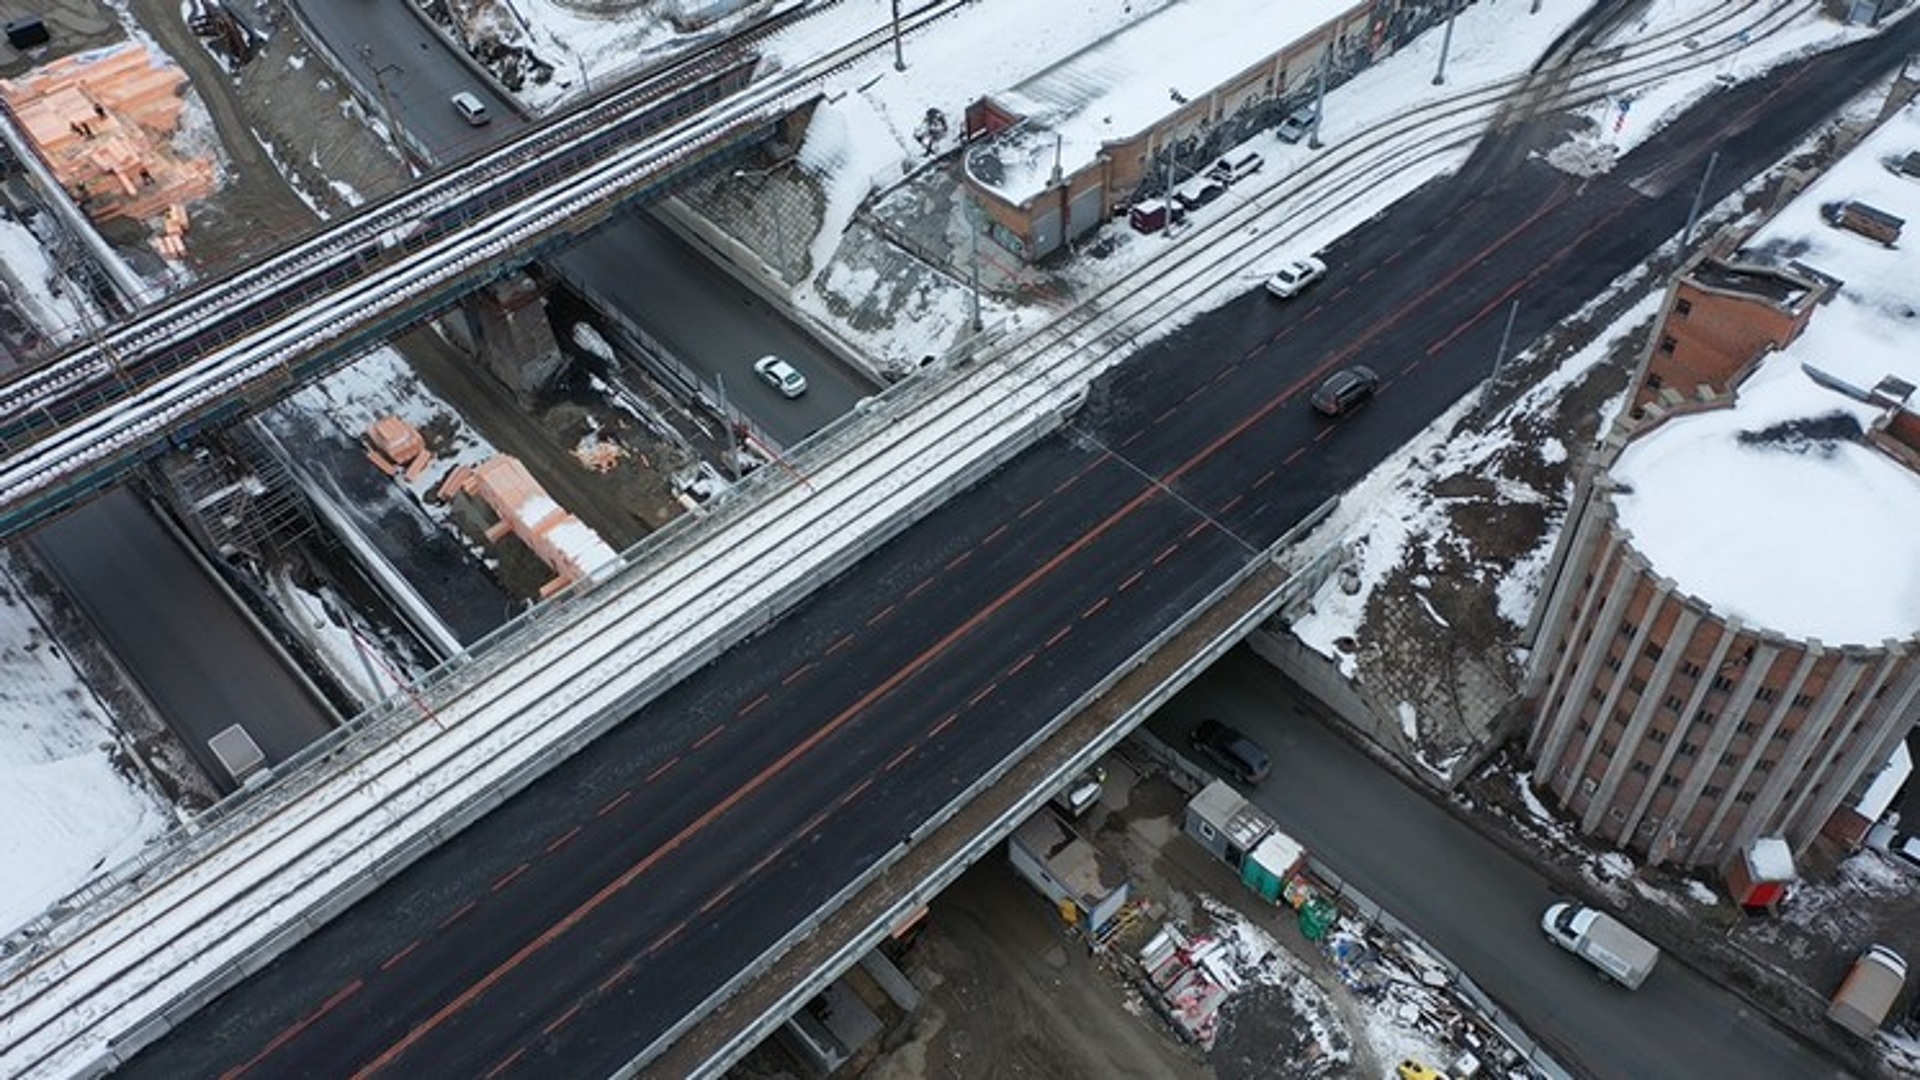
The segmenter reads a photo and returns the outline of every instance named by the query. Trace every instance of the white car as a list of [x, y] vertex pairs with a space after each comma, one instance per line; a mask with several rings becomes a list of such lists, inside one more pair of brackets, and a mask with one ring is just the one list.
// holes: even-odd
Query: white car
[[1268, 292], [1278, 298], [1289, 299], [1323, 276], [1327, 269], [1325, 263], [1316, 257], [1307, 256], [1293, 260], [1281, 267], [1268, 278], [1265, 285]]
[[763, 381], [787, 398], [797, 398], [807, 391], [808, 384], [806, 378], [792, 366], [779, 357], [768, 355], [755, 362], [753, 368]]

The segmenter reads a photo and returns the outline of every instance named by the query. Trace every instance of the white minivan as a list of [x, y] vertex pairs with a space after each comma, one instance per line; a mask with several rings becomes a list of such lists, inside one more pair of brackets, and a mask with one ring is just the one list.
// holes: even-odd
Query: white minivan
[[485, 105], [478, 96], [468, 91], [460, 91], [451, 95], [450, 101], [455, 109], [468, 124], [477, 127], [490, 123], [490, 115]]

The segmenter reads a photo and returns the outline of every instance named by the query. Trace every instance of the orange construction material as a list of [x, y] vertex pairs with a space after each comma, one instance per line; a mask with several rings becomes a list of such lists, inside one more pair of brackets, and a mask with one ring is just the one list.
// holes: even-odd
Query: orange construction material
[[462, 493], [478, 497], [488, 504], [501, 519], [486, 532], [488, 542], [496, 542], [511, 531], [557, 575], [539, 590], [543, 599], [613, 562], [617, 555], [597, 534], [555, 502], [516, 458], [501, 454], [475, 466], [458, 466], [443, 483], [438, 492], [443, 500]]
[[168, 257], [179, 257], [186, 224], [185, 205], [214, 191], [214, 167], [209, 159], [176, 157], [168, 141], [180, 122], [186, 78], [181, 69], [154, 59], [143, 46], [130, 44], [86, 52], [56, 60], [17, 80], [0, 80], [0, 94], [61, 184], [96, 222], [125, 217], [155, 224], [155, 246]]
[[396, 415], [378, 419], [368, 427], [364, 437], [370, 448], [369, 459], [388, 476], [394, 476], [404, 469], [407, 482], [416, 481], [432, 464], [434, 456], [427, 448], [423, 437], [417, 429]]

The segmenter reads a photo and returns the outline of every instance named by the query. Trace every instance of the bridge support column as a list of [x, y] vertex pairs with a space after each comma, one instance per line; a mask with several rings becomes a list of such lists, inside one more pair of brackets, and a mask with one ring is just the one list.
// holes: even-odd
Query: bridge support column
[[554, 337], [544, 302], [547, 285], [524, 272], [499, 281], [465, 298], [457, 309], [440, 319], [445, 336], [508, 387], [522, 404], [530, 404], [559, 379], [568, 361]]

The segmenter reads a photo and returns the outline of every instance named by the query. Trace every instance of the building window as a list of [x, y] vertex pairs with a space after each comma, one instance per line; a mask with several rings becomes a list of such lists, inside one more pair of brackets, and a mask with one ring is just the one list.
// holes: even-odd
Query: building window
[[1735, 796], [1734, 802], [1741, 805], [1753, 803], [1756, 793], [1744, 791]]
[[1760, 701], [1766, 703], [1772, 703], [1776, 701], [1778, 697], [1778, 693], [1775, 689], [1768, 687], [1762, 687], [1756, 694], [1756, 698]]
[[1646, 680], [1637, 676], [1631, 676], [1628, 681], [1628, 687], [1631, 692], [1637, 695], [1645, 690], [1647, 685]]
[[1609, 671], [1618, 672], [1622, 666], [1622, 661], [1620, 657], [1609, 653], [1604, 661], [1604, 665]]
[[1690, 678], [1696, 678], [1702, 673], [1703, 669], [1697, 664], [1689, 660], [1683, 660], [1679, 667], [1682, 674]]
[[1644, 775], [1649, 774], [1652, 770], [1652, 766], [1648, 763], [1644, 761], [1635, 759], [1631, 764], [1630, 771], [1636, 774]]
[[1609, 818], [1615, 821], [1623, 821], [1626, 815], [1623, 808], [1617, 806], [1610, 809], [1608, 814]]
[[1687, 741], [1683, 741], [1680, 745], [1678, 752], [1681, 757], [1693, 757], [1697, 752], [1698, 748], [1695, 743]]
[[1813, 695], [1802, 693], [1795, 695], [1792, 701], [1793, 706], [1802, 709], [1808, 709], [1813, 705], [1814, 701]]
[[1663, 706], [1670, 711], [1677, 715], [1684, 707], [1684, 699], [1677, 695], [1670, 695], [1663, 700]]
[[1664, 354], [1671, 355], [1676, 351], [1677, 345], [1677, 341], [1672, 335], [1663, 335], [1661, 339], [1659, 349]]
[[1713, 689], [1724, 692], [1731, 691], [1734, 685], [1733, 680], [1725, 675], [1716, 675], [1712, 681], [1712, 685]]
[[1644, 654], [1648, 659], [1658, 661], [1662, 655], [1663, 651], [1662, 646], [1657, 642], [1649, 641], [1644, 648]]
[[1669, 789], [1678, 787], [1680, 783], [1680, 778], [1672, 775], [1664, 775], [1659, 782], [1660, 787]]
[[1675, 305], [1675, 313], [1684, 318], [1689, 315], [1692, 309], [1691, 301], [1687, 299], [1677, 299]]
[[1754, 764], [1755, 771], [1761, 773], [1768, 773], [1772, 771], [1775, 763], [1772, 759], [1760, 758]]
[[1735, 734], [1748, 734], [1752, 732], [1754, 726], [1751, 721], [1741, 720], [1735, 726]]
[[1618, 631], [1619, 635], [1623, 637], [1631, 637], [1638, 629], [1637, 625], [1632, 622], [1627, 620], [1623, 620]]
[[1648, 730], [1647, 740], [1655, 744], [1664, 744], [1669, 738], [1669, 732], [1656, 728]]
[[1696, 710], [1693, 719], [1693, 723], [1704, 724], [1710, 724], [1716, 719], [1717, 715], [1714, 711], [1703, 708]]
[[1723, 788], [1717, 785], [1706, 785], [1702, 791], [1702, 796], [1707, 799], [1718, 799], [1723, 793]]

